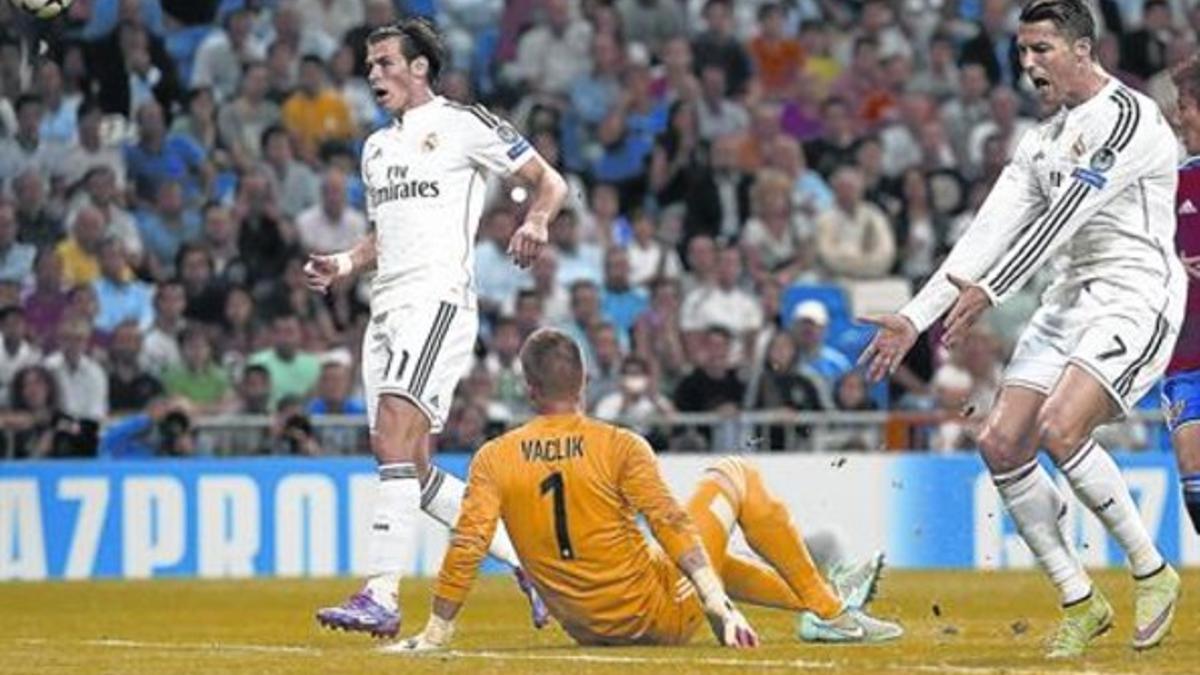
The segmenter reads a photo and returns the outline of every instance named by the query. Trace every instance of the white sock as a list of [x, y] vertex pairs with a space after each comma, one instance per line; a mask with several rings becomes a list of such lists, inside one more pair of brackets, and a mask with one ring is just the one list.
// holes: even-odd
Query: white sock
[[1009, 472], [993, 475], [993, 480], [1023, 539], [1059, 591], [1063, 605], [1074, 603], [1088, 596], [1091, 591], [1091, 582], [1074, 552], [1067, 545], [1058, 519], [1067, 511], [1065, 501], [1035, 457], [1029, 462]]
[[1140, 514], [1119, 469], [1107, 451], [1094, 440], [1089, 440], [1060, 467], [1078, 498], [1100, 519], [1128, 556], [1132, 573], [1137, 578], [1148, 576], [1158, 571], [1164, 563], [1141, 519]]
[[369, 564], [370, 576], [365, 587], [376, 602], [392, 610], [397, 609], [399, 585], [413, 548], [415, 523], [420, 504], [420, 490], [415, 463], [382, 464], [378, 468], [378, 490], [369, 543]]
[[[466, 486], [462, 480], [433, 465], [426, 481], [422, 488], [420, 506], [425, 512], [448, 528], [453, 528], [457, 521]], [[520, 563], [503, 523], [502, 519], [498, 524], [489, 549], [489, 553], [511, 567], [519, 567]]]

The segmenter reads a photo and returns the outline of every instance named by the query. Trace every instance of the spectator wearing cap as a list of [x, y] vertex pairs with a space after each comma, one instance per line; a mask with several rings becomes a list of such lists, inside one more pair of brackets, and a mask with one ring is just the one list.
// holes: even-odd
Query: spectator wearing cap
[[326, 65], [319, 56], [307, 55], [301, 60], [299, 89], [283, 103], [282, 110], [282, 123], [287, 130], [296, 136], [300, 146], [300, 157], [314, 159], [321, 144], [330, 141], [348, 141], [352, 139], [355, 129], [349, 106], [339, 92], [328, 86]]
[[797, 372], [816, 375], [820, 380], [824, 401], [831, 401], [834, 387], [846, 373], [854, 367], [851, 361], [838, 350], [826, 344], [827, 331], [829, 324], [829, 314], [824, 304], [817, 300], [808, 300], [797, 304], [792, 313], [792, 321], [789, 331], [794, 339], [797, 348], [795, 368]]
[[85, 318], [74, 318], [62, 323], [59, 332], [59, 351], [46, 358], [45, 366], [55, 377], [61, 397], [62, 411], [77, 419], [100, 422], [107, 418], [109, 412], [108, 391], [108, 379], [102, 367], [87, 352], [92, 335], [92, 327]]
[[28, 169], [13, 179], [12, 184], [14, 216], [17, 224], [17, 240], [23, 243], [32, 245], [38, 249], [51, 248], [66, 236], [60, 209], [51, 207], [46, 198], [47, 183], [36, 170]]
[[99, 264], [101, 275], [93, 284], [97, 298], [99, 311], [95, 323], [95, 328], [104, 333], [109, 333], [125, 320], [133, 320], [141, 330], [147, 329], [153, 322], [153, 288], [144, 282], [131, 278], [126, 261], [123, 245], [118, 239], [110, 238], [102, 242], [99, 253]]
[[308, 253], [329, 254], [350, 249], [367, 234], [367, 224], [365, 216], [359, 211], [347, 205], [346, 176], [340, 169], [332, 168], [326, 171], [321, 183], [320, 202], [304, 211], [296, 218], [296, 228], [302, 249]]
[[26, 367], [39, 364], [42, 359], [42, 351], [28, 339], [28, 327], [20, 307], [14, 306], [0, 307], [0, 408], [8, 407], [9, 403], [9, 386], [17, 372]]
[[862, 172], [853, 167], [843, 167], [834, 173], [832, 183], [835, 196], [835, 206], [818, 215], [816, 245], [819, 259], [828, 274], [836, 278], [863, 279], [876, 279], [888, 274], [895, 262], [896, 249], [893, 231], [884, 213], [876, 206], [865, 200]]
[[739, 286], [743, 270], [742, 251], [736, 246], [726, 246], [718, 254], [715, 282], [698, 287], [689, 292], [683, 302], [680, 314], [680, 321], [688, 354], [693, 358], [701, 351], [700, 342], [705, 339], [707, 329], [713, 326], [720, 326], [734, 338], [729, 357], [734, 361], [740, 361], [743, 354], [750, 353], [754, 333], [762, 324], [764, 319], [758, 302], [753, 295]]
[[0, 200], [0, 281], [12, 281], [23, 284], [31, 275], [36, 254], [36, 250], [33, 245], [17, 242], [18, 227], [14, 205], [9, 202]]
[[142, 411], [151, 400], [162, 393], [163, 389], [162, 383], [152, 374], [145, 371], [141, 364], [141, 354], [143, 343], [141, 332], [136, 322], [132, 320], [125, 320], [118, 324], [112, 332], [106, 360], [110, 411], [114, 416]]

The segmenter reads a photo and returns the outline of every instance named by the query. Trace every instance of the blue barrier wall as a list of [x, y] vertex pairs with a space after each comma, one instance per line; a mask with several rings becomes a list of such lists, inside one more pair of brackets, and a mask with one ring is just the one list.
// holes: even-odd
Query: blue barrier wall
[[[355, 575], [366, 572], [366, 543], [375, 484], [371, 459], [263, 459], [0, 463], [0, 579]], [[852, 556], [884, 548], [892, 564], [905, 567], [1026, 567], [1033, 561], [1003, 509], [983, 465], [976, 456], [768, 455], [754, 457], [771, 487], [786, 500], [803, 531], [834, 530]], [[1200, 563], [1200, 546], [1181, 507], [1172, 456], [1154, 453], [1118, 458], [1148, 526], [1167, 557], [1176, 562]], [[1094, 517], [1075, 502], [1065, 525], [1088, 565], [1122, 565], [1122, 556]], [[411, 574], [435, 574], [449, 535], [445, 528], [423, 517], [407, 567]], [[711, 456], [663, 456], [663, 472], [678, 495], [685, 496]], [[455, 475], [465, 475], [468, 456], [439, 457], [438, 463]]]

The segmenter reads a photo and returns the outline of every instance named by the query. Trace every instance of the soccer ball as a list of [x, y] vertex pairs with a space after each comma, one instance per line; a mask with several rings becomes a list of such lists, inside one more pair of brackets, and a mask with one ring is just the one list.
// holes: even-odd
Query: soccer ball
[[12, 4], [18, 8], [41, 19], [47, 20], [55, 18], [63, 12], [72, 4], [73, 0], [11, 0]]

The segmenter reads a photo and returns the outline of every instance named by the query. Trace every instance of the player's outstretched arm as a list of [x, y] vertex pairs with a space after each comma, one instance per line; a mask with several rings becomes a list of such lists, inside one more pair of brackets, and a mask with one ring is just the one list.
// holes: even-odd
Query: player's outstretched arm
[[728, 597], [719, 577], [710, 564], [707, 556], [701, 546], [697, 545], [680, 557], [677, 563], [694, 585], [703, 605], [705, 614], [717, 640], [724, 646], [735, 648], [753, 648], [759, 646], [759, 638], [750, 624]]
[[515, 174], [523, 182], [531, 187], [533, 191], [532, 202], [523, 223], [513, 234], [508, 245], [507, 253], [520, 268], [528, 268], [538, 257], [548, 241], [548, 227], [560, 209], [567, 195], [568, 187], [562, 176], [539, 156], [535, 155], [530, 161], [526, 161]]
[[351, 277], [360, 272], [369, 269], [374, 265], [376, 257], [376, 235], [372, 231], [350, 250], [328, 255], [311, 254], [304, 267], [306, 284], [310, 290], [325, 293], [334, 282]]

